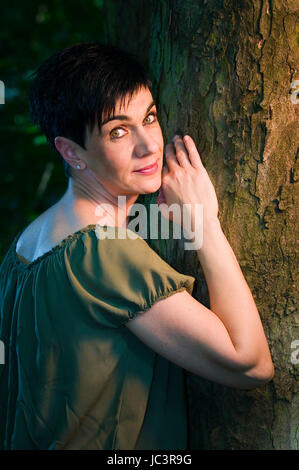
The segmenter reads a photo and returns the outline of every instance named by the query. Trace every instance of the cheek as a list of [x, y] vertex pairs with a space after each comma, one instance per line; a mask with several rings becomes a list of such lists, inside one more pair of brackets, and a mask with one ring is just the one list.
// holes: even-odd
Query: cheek
[[126, 173], [130, 167], [130, 162], [122, 156], [120, 150], [116, 153], [111, 153], [105, 156], [99, 164], [99, 168], [101, 168], [107, 177], [117, 178], [118, 177], [122, 177], [124, 173]]
[[156, 130], [156, 140], [159, 145], [159, 146], [162, 150], [164, 145], [164, 140], [161, 127], [159, 126]]
[[115, 164], [114, 161], [113, 156], [109, 155], [109, 153], [104, 149], [106, 148], [100, 148], [94, 147], [90, 153], [90, 159], [91, 169], [95, 170], [97, 172], [101, 172], [110, 173], [114, 171]]

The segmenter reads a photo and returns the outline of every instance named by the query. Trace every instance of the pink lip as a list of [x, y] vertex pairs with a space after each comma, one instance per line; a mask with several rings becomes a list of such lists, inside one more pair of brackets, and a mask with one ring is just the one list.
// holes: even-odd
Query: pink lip
[[142, 173], [147, 174], [151, 174], [156, 172], [158, 168], [158, 159], [154, 164], [143, 168], [139, 170], [135, 170], [134, 172]]

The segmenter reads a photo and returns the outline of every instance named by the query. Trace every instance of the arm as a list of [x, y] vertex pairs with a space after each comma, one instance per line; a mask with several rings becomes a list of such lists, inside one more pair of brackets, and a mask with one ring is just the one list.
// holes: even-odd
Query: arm
[[195, 374], [224, 385], [244, 389], [250, 389], [266, 383], [273, 378], [274, 370], [268, 346], [258, 312], [249, 289], [231, 248], [222, 231], [218, 222], [206, 227], [203, 247], [198, 252], [209, 290], [211, 309], [207, 308], [185, 291], [177, 293], [155, 303], [148, 311], [137, 316], [125, 325], [142, 341], [162, 356], [178, 365]]
[[219, 220], [215, 219], [205, 223], [204, 228], [203, 245], [201, 249], [196, 252], [202, 267], [208, 287], [211, 309], [225, 326], [240, 362], [258, 377], [259, 375], [271, 378], [275, 375], [268, 345], [259, 314], [250, 290], [243, 275], [237, 260], [221, 228]]
[[265, 383], [273, 378], [274, 370], [269, 349], [260, 318], [251, 293], [234, 254], [221, 228], [218, 216], [218, 203], [215, 191], [207, 173], [201, 161], [193, 141], [189, 139], [185, 148], [181, 139], [175, 139], [176, 155], [171, 145], [166, 147], [167, 153], [167, 167], [163, 167], [163, 198], [169, 204], [200, 203], [204, 205], [203, 244], [197, 255], [203, 269], [210, 296], [210, 310], [200, 303], [186, 292], [176, 293], [167, 298], [157, 302], [146, 312], [127, 323], [128, 328], [150, 347], [164, 357], [189, 371], [206, 378], [232, 387], [248, 389]]

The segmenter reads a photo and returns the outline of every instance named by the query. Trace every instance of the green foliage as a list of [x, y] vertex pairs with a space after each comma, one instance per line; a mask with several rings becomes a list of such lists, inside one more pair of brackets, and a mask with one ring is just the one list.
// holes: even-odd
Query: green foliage
[[[31, 82], [30, 75], [44, 60], [58, 50], [81, 41], [103, 41], [102, 9], [104, 0], [96, 0], [88, 2], [81, 0], [70, 0], [32, 1], [12, 0], [6, 8], [1, 7], [0, 42], [0, 79], [5, 83], [5, 104], [0, 106], [0, 133], [1, 137], [0, 154], [1, 169], [0, 176], [1, 193], [0, 200], [1, 219], [0, 232], [0, 262], [15, 234], [59, 199], [66, 189], [67, 182], [61, 160], [57, 154], [51, 150], [40, 130], [33, 125], [30, 120], [27, 97]], [[40, 190], [40, 183], [43, 175], [47, 170], [51, 173], [46, 187]]]

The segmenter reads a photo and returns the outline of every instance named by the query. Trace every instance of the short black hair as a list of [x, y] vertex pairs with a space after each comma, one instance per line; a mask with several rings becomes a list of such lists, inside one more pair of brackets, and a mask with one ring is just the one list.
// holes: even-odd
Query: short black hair
[[[136, 56], [113, 45], [96, 42], [87, 42], [73, 45], [57, 52], [40, 65], [38, 69], [32, 74], [34, 78], [29, 95], [29, 104], [32, 120], [44, 133], [51, 147], [56, 150], [54, 139], [58, 136], [63, 136], [72, 140], [85, 149], [87, 125], [91, 132], [97, 122], [100, 131], [103, 116], [110, 117], [115, 113], [116, 100], [121, 99], [121, 104], [127, 95], [132, 96], [134, 92], [144, 87], [149, 89], [152, 94], [152, 83], [147, 72]], [[66, 177], [70, 177], [68, 162], [63, 159]]]

